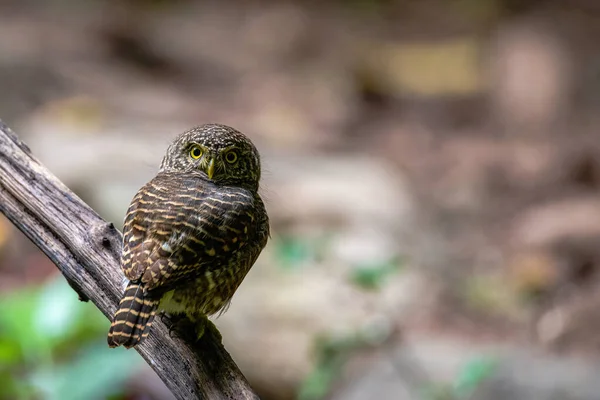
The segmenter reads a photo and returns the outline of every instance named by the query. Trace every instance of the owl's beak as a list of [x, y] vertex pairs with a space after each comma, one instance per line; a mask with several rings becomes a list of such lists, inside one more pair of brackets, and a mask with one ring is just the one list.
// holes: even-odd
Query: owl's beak
[[211, 157], [206, 170], [207, 175], [209, 179], [213, 179], [212, 178], [214, 174], [214, 159], [215, 158]]

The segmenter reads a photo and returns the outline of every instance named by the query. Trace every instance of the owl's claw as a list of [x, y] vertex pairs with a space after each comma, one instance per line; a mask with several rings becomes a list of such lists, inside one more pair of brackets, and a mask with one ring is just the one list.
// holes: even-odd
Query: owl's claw
[[175, 335], [183, 339], [186, 339], [192, 342], [198, 342], [204, 335], [208, 328], [214, 336], [221, 340], [221, 336], [216, 327], [205, 316], [193, 317], [189, 317], [183, 314], [172, 315], [162, 314], [161, 319], [169, 329], [169, 334], [172, 338]]
[[169, 329], [169, 336], [173, 338], [175, 334], [181, 338], [187, 338], [198, 343], [207, 332], [215, 338], [219, 343], [223, 343], [223, 337], [214, 323], [204, 315], [189, 317], [183, 314], [179, 314], [173, 315], [165, 313], [160, 314], [160, 319]]
[[182, 316], [174, 322], [172, 327], [169, 332], [174, 331], [180, 336], [194, 342], [199, 342], [207, 332], [220, 343], [222, 342], [222, 336], [216, 326], [204, 315], [200, 315], [198, 316], [189, 316], [191, 317]]
[[185, 331], [184, 323], [186, 319], [185, 316], [176, 315], [172, 315], [167, 313], [162, 313], [160, 317], [162, 322], [167, 326], [169, 335], [170, 337], [174, 337], [174, 334], [180, 337], [184, 337]]

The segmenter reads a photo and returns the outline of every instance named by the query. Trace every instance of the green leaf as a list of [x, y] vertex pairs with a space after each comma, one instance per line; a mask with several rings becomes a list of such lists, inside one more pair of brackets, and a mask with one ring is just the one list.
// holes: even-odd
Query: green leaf
[[298, 400], [315, 400], [324, 398], [327, 394], [334, 380], [338, 373], [338, 368], [334, 365], [327, 364], [325, 365], [317, 366], [305, 380], [300, 388], [298, 395]]
[[34, 326], [39, 335], [54, 341], [65, 336], [74, 330], [75, 324], [83, 311], [76, 295], [63, 278], [59, 278], [51, 282], [44, 287], [39, 296], [37, 305], [34, 316]]
[[0, 336], [7, 338], [12, 338], [17, 341], [25, 356], [35, 360], [36, 354], [46, 351], [48, 346], [44, 338], [34, 326], [34, 317], [37, 307], [39, 295], [39, 290], [30, 288], [26, 288], [9, 294], [0, 299], [0, 309], [2, 309], [2, 313], [0, 313]]
[[349, 355], [352, 351], [365, 345], [362, 335], [355, 333], [340, 337], [316, 337], [315, 348], [317, 355], [317, 359], [315, 368], [303, 382], [299, 390], [298, 396], [298, 400], [316, 400], [325, 398], [335, 380], [339, 375]]
[[277, 241], [276, 252], [277, 256], [281, 261], [281, 265], [287, 267], [294, 267], [310, 258], [313, 252], [310, 245], [307, 241], [292, 237], [282, 237]]
[[382, 263], [376, 263], [369, 265], [358, 265], [353, 270], [350, 277], [353, 283], [362, 288], [370, 290], [375, 290], [380, 288], [389, 277], [390, 275], [399, 271], [400, 269], [400, 262], [395, 258]]
[[472, 360], [465, 365], [454, 382], [454, 386], [457, 396], [465, 397], [471, 395], [481, 383], [493, 375], [497, 368], [498, 363], [496, 359], [491, 357], [480, 357]]
[[30, 400], [39, 399], [35, 395], [35, 390], [22, 379], [15, 378], [12, 374], [4, 373], [0, 372], [0, 400]]
[[137, 353], [123, 349], [109, 349], [106, 345], [104, 339], [84, 349], [77, 357], [67, 364], [56, 366], [51, 369], [44, 369], [35, 373], [32, 382], [45, 394], [44, 398], [51, 400], [77, 400], [82, 399], [99, 400], [115, 394], [121, 392], [125, 383], [132, 375], [136, 373], [143, 364]]
[[2, 371], [3, 367], [12, 366], [10, 365], [16, 364], [22, 360], [22, 356], [21, 349], [19, 343], [9, 337], [0, 336], [0, 371]]
[[81, 302], [62, 276], [39, 288], [23, 289], [0, 298], [0, 394], [0, 398], [25, 400], [41, 398], [46, 399], [105, 399], [109, 396], [119, 394], [125, 381], [142, 365], [137, 353], [122, 349], [112, 350], [106, 346], [105, 337], [108, 327], [108, 320], [91, 304]]

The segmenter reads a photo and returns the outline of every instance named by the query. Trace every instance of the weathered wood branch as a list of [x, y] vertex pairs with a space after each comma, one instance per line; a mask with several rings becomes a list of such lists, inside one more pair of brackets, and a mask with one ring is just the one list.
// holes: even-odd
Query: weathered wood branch
[[[0, 121], [0, 211], [46, 254], [55, 263], [67, 280], [83, 301], [91, 300], [108, 319], [115, 311], [123, 289], [121, 285], [122, 277], [118, 261], [121, 248], [122, 235], [112, 224], [105, 221], [38, 162], [29, 149], [5, 124]], [[168, 329], [157, 317], [149, 337], [135, 348], [160, 377], [178, 399], [258, 399], [230, 356], [211, 331], [195, 344], [188, 343], [174, 335], [169, 335]]]

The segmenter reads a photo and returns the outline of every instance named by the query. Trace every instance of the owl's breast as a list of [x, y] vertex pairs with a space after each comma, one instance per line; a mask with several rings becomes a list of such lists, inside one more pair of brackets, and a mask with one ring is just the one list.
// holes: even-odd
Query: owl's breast
[[212, 315], [217, 313], [228, 305], [243, 277], [229, 274], [223, 269], [212, 271], [206, 271], [200, 276], [179, 287], [164, 294], [161, 299], [159, 309], [170, 313], [184, 313], [192, 315], [199, 313], [207, 315]]

